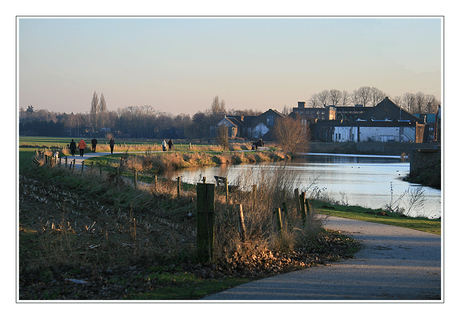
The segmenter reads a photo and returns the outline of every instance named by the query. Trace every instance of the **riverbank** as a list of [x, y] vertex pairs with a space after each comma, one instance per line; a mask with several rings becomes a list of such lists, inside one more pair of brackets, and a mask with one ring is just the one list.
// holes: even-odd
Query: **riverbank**
[[396, 155], [401, 156], [402, 154], [409, 156], [414, 149], [439, 149], [441, 146], [437, 143], [418, 143], [374, 142], [347, 142], [343, 143], [335, 142], [323, 142], [311, 141], [309, 144], [309, 153], [324, 153], [347, 154], [359, 154], [392, 155]]
[[[249, 255], [237, 254], [219, 264], [207, 265], [198, 263], [189, 252], [193, 251], [195, 219], [194, 186], [182, 184], [183, 195], [176, 197], [176, 184], [163, 179], [154, 187], [134, 189], [132, 185], [110, 173], [101, 180], [99, 170], [72, 173], [68, 170], [29, 167], [26, 171], [21, 169], [20, 186], [20, 228], [19, 232], [20, 254], [20, 299], [97, 299], [101, 300], [128, 299], [198, 299], [204, 296], [248, 281], [351, 257], [358, 248], [357, 243], [337, 233], [321, 232], [308, 243], [287, 253], [265, 250]], [[355, 208], [334, 206], [332, 210], [354, 212]], [[319, 213], [332, 208], [326, 202], [326, 207], [316, 207]], [[22, 165], [30, 164], [23, 160]]]

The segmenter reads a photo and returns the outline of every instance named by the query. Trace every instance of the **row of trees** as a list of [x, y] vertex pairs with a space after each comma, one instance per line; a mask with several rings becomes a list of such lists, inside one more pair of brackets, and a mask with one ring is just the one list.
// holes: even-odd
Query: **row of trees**
[[36, 111], [32, 106], [28, 106], [27, 110], [20, 109], [19, 120], [19, 131], [21, 135], [71, 136], [83, 136], [88, 135], [103, 136], [110, 131], [116, 135], [137, 138], [209, 138], [209, 127], [214, 125], [226, 115], [257, 115], [262, 112], [251, 110], [226, 110], [225, 101], [216, 96], [208, 109], [203, 112], [198, 112], [193, 115], [181, 114], [176, 116], [162, 112], [158, 112], [151, 105], [135, 106], [130, 106], [113, 111], [108, 111], [103, 93], [99, 96], [94, 92], [89, 113], [56, 113], [43, 110]]
[[[248, 109], [244, 110], [226, 109], [225, 101], [216, 96], [207, 110], [198, 112], [193, 115], [183, 114], [175, 116], [162, 112], [158, 112], [151, 105], [135, 106], [130, 106], [113, 111], [108, 111], [105, 99], [103, 94], [99, 95], [94, 91], [89, 113], [58, 113], [41, 110], [36, 111], [31, 105], [25, 110], [21, 108], [20, 113], [19, 131], [21, 135], [70, 136], [85, 136], [90, 135], [103, 136], [110, 131], [117, 136], [122, 136], [138, 138], [209, 138], [209, 128], [214, 125], [226, 115], [235, 115], [239, 116], [258, 115], [263, 112]], [[387, 95], [375, 87], [362, 87], [350, 93], [337, 90], [325, 90], [310, 97], [309, 102], [310, 107], [321, 107], [327, 105], [343, 106], [360, 104], [364, 106], [375, 106]], [[432, 95], [427, 95], [420, 92], [416, 94], [407, 93], [400, 97], [391, 98], [394, 102], [412, 113], [435, 113], [440, 102]], [[285, 106], [282, 114], [288, 115], [292, 109]]]
[[[321, 107], [329, 105], [340, 106], [358, 105], [369, 106], [375, 106], [387, 96], [387, 94], [375, 87], [364, 86], [350, 92], [345, 90], [341, 91], [336, 89], [324, 90], [322, 92], [313, 94], [309, 99], [308, 104], [312, 107]], [[430, 95], [419, 92], [415, 94], [411, 93], [406, 93], [401, 96], [396, 96], [391, 98], [396, 104], [412, 113], [435, 113], [440, 102], [439, 102], [434, 95]]]

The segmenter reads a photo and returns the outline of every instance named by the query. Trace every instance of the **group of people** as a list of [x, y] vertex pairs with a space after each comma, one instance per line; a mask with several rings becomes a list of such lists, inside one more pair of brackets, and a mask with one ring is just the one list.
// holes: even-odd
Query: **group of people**
[[174, 145], [173, 144], [172, 140], [170, 139], [167, 143], [166, 140], [163, 140], [162, 145], [163, 151], [166, 151], [168, 147], [169, 151], [170, 150], [172, 149]]
[[[82, 157], [84, 156], [84, 152], [87, 145], [83, 138], [82, 138], [77, 145], [73, 138], [69, 146], [70, 151], [72, 156], [75, 156], [76, 151], [77, 147], [78, 147], [80, 154], [81, 158]], [[163, 151], [166, 151], [167, 149], [171, 150], [172, 149], [174, 145], [171, 139], [169, 141], [163, 140], [162, 145]], [[97, 144], [98, 142], [96, 138], [93, 138], [91, 141], [92, 152], [95, 153], [96, 151]], [[109, 144], [110, 146], [111, 154], [113, 154], [114, 146], [115, 144], [113, 136], [110, 140]]]
[[[73, 138], [69, 146], [70, 151], [72, 156], [75, 156], [75, 153], [78, 145], [79, 153], [80, 151], [80, 156], [83, 157], [84, 155], [84, 151], [86, 147], [87, 146], [85, 141], [84, 141], [82, 137], [81, 139], [77, 145]], [[98, 143], [96, 138], [91, 139], [91, 144], [93, 153], [95, 153], [97, 144]], [[114, 145], [115, 145], [114, 139], [112, 136], [109, 143], [111, 151], [111, 154], [113, 154]]]

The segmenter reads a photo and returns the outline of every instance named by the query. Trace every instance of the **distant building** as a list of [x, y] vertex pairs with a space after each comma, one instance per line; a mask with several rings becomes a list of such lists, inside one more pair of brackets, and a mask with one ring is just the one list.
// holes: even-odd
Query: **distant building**
[[210, 129], [214, 137], [218, 127], [223, 125], [228, 127], [228, 132], [229, 138], [238, 138], [236, 137], [251, 139], [257, 139], [262, 138], [269, 141], [271, 138], [268, 133], [272, 131], [278, 119], [285, 116], [276, 110], [270, 109], [258, 116], [226, 116]]
[[363, 107], [363, 105], [359, 105], [351, 106], [337, 106], [336, 109], [336, 119], [341, 120], [346, 120], [353, 121], [355, 120], [370, 109], [370, 107]]
[[303, 116], [307, 119], [314, 120], [335, 120], [336, 118], [336, 108], [333, 106], [320, 107], [316, 108], [309, 107], [305, 107], [305, 101], [299, 101], [298, 103], [298, 107], [293, 107], [293, 112], [299, 115]]
[[[365, 107], [358, 105], [353, 107], [345, 106], [340, 107], [330, 106], [315, 108], [307, 108], [304, 101], [299, 101], [298, 106], [293, 108], [293, 112], [289, 116], [300, 120], [307, 131], [310, 139], [331, 142], [362, 142], [366, 141], [383, 142], [414, 142], [418, 143], [434, 140], [436, 129], [433, 123], [429, 124], [432, 120], [433, 114], [421, 115], [422, 119], [402, 109], [387, 97], [374, 107]], [[210, 129], [215, 133], [217, 127], [223, 125], [228, 126], [228, 133], [230, 138], [264, 139], [269, 140], [273, 139], [271, 134], [278, 119], [285, 116], [279, 112], [271, 109], [258, 116], [226, 116]]]
[[333, 142], [360, 142], [364, 141], [385, 142], [415, 142], [419, 143], [424, 141], [425, 133], [425, 125], [418, 123], [422, 121], [417, 117], [399, 107], [387, 97], [375, 107], [370, 108], [365, 112], [358, 116], [355, 121], [343, 121], [331, 123], [330, 136], [326, 137]]

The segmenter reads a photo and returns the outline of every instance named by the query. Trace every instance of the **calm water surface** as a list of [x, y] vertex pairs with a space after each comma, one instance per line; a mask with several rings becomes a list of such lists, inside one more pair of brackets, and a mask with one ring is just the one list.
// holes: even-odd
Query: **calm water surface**
[[[441, 191], [436, 189], [406, 182], [401, 179], [409, 173], [410, 164], [397, 157], [365, 156], [359, 155], [346, 155], [317, 154], [306, 156], [287, 163], [286, 169], [295, 171], [298, 180], [293, 181], [300, 190], [318, 191], [334, 200], [349, 204], [378, 209], [395, 202], [407, 212], [410, 206], [410, 199], [414, 197], [406, 193], [415, 193], [419, 188], [422, 193], [423, 204], [419, 200], [409, 211], [410, 216], [424, 216], [432, 218], [437, 218], [441, 216]], [[176, 176], [182, 176], [183, 182], [196, 183], [205, 175], [208, 182], [214, 182], [214, 176], [223, 176], [228, 178], [230, 186], [246, 170], [275, 169], [284, 163], [269, 163], [267, 164], [251, 164], [215, 167], [207, 167], [196, 169], [188, 169], [180, 171]], [[401, 200], [396, 201], [405, 193]]]

